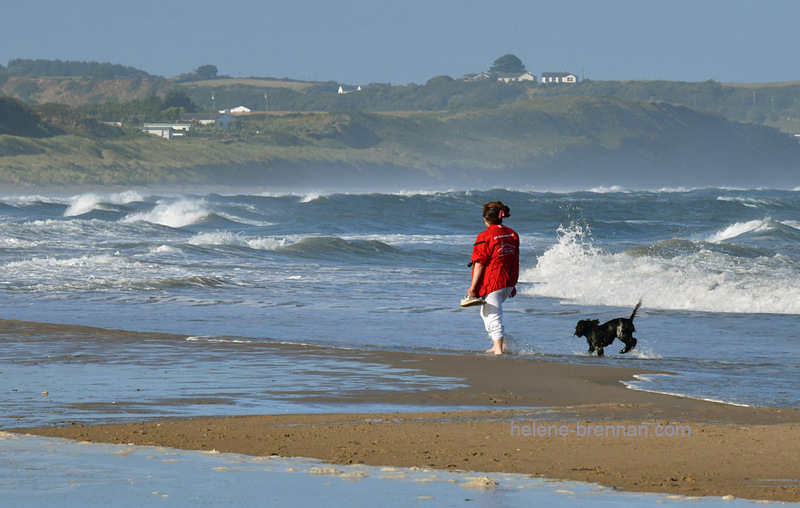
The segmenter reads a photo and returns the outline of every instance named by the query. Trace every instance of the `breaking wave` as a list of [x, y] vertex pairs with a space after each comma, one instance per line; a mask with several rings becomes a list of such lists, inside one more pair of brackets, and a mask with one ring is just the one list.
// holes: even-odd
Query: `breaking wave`
[[[580, 304], [628, 307], [643, 297], [648, 307], [653, 308], [716, 312], [800, 314], [800, 267], [790, 258], [779, 254], [767, 255], [756, 249], [718, 247], [710, 243], [677, 239], [612, 253], [595, 246], [587, 229], [575, 224], [558, 229], [558, 242], [537, 258], [536, 266], [521, 273], [521, 279], [532, 284], [527, 291], [531, 295], [573, 300]], [[728, 239], [740, 235], [738, 227], [734, 230], [713, 235], [713, 239]], [[741, 229], [751, 231], [758, 226], [750, 225]]]

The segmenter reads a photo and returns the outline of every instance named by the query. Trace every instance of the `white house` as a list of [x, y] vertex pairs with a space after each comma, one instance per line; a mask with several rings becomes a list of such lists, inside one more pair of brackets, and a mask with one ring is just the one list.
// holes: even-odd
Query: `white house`
[[577, 76], [567, 72], [542, 72], [542, 83], [577, 83], [578, 80]]
[[339, 94], [343, 94], [352, 92], [357, 91], [361, 91], [361, 86], [340, 85], [338, 92]]
[[223, 128], [229, 128], [234, 120], [232, 116], [226, 113], [223, 114], [219, 113], [186, 113], [182, 116], [182, 120], [197, 124], [202, 126], [211, 125], [216, 125]]
[[185, 136], [192, 126], [188, 123], [145, 123], [142, 128], [143, 132], [161, 137], [167, 139], [171, 139], [175, 136]]
[[467, 82], [480, 81], [488, 79], [492, 76], [484, 72], [480, 73], [473, 73], [467, 74], [461, 77], [461, 80]]
[[521, 73], [498, 73], [497, 76], [498, 80], [506, 83], [513, 82], [529, 81], [534, 82], [536, 81], [536, 77], [529, 72], [523, 72]]

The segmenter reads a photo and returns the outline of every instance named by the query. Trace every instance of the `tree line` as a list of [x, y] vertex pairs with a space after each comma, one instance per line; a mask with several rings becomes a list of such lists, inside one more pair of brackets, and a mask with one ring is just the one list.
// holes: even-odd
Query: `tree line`
[[108, 63], [52, 60], [42, 59], [13, 59], [8, 62], [7, 73], [12, 76], [45, 77], [89, 77], [96, 79], [137, 78], [150, 76], [147, 72], [132, 67]]

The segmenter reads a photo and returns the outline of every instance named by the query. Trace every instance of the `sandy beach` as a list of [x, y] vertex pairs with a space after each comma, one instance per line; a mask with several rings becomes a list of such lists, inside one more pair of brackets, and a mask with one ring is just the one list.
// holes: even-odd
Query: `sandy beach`
[[[98, 442], [120, 443], [239, 453], [250, 455], [318, 458], [333, 463], [425, 467], [486, 472], [507, 472], [591, 482], [627, 491], [670, 493], [694, 496], [733, 496], [739, 498], [800, 502], [800, 411], [796, 409], [744, 407], [633, 390], [622, 384], [644, 370], [603, 366], [577, 365], [509, 356], [493, 357], [477, 354], [433, 354], [375, 351], [351, 351], [297, 345], [273, 344], [281, 353], [297, 355], [319, 353], [409, 369], [431, 376], [459, 378], [462, 386], [420, 391], [364, 390], [322, 394], [310, 392], [302, 395], [306, 401], [329, 403], [377, 402], [432, 407], [428, 412], [300, 414], [179, 419], [98, 425], [68, 424], [39, 428], [15, 428], [14, 432]], [[70, 327], [4, 322], [15, 327], [50, 333]], [[76, 327], [72, 331], [91, 335], [91, 329]]]

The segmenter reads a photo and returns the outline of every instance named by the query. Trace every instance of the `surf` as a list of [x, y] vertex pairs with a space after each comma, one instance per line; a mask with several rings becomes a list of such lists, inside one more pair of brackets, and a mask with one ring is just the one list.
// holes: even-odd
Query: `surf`
[[595, 245], [590, 232], [583, 226], [574, 224], [557, 229], [558, 241], [537, 258], [534, 266], [522, 271], [520, 279], [529, 286], [524, 290], [527, 295], [561, 299], [584, 305], [626, 307], [642, 295], [648, 308], [710, 312], [800, 314], [800, 267], [791, 259], [780, 255], [764, 256], [753, 250], [716, 248], [693, 241], [680, 239], [632, 248], [622, 252], [613, 253]]

